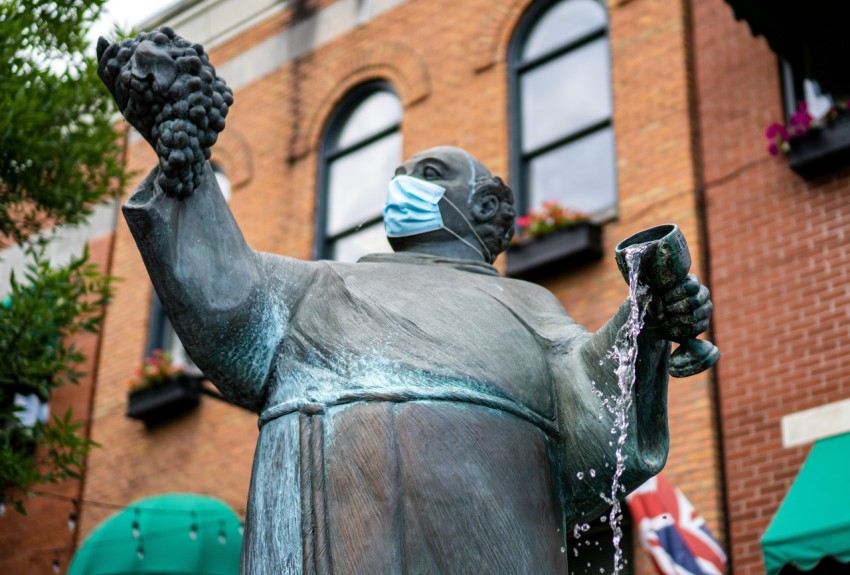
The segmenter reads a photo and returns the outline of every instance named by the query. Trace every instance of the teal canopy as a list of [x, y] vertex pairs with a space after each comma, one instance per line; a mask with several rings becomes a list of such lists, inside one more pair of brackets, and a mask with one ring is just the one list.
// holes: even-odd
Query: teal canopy
[[67, 575], [238, 575], [242, 540], [240, 519], [231, 508], [217, 499], [193, 494], [168, 494], [139, 500], [103, 522], [93, 531], [74, 556]]
[[831, 557], [843, 563], [850, 562], [850, 432], [845, 434], [819, 440], [815, 443], [809, 455], [761, 541], [768, 575], [777, 575], [786, 564], [790, 564], [804, 571], [811, 570], [822, 558]]

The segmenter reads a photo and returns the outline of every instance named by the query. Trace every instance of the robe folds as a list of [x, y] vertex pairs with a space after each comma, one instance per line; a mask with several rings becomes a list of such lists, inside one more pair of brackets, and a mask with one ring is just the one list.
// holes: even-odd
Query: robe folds
[[[243, 545], [242, 574], [419, 574], [442, 573], [542, 574], [567, 573], [566, 532], [608, 507], [600, 494], [608, 495], [615, 464], [611, 419], [593, 389], [611, 396], [617, 388], [608, 352], [629, 311], [627, 303], [594, 335], [575, 323], [552, 294], [538, 285], [503, 277], [489, 264], [413, 253], [375, 254], [354, 263], [308, 261], [256, 252], [249, 248], [207, 168], [203, 187], [182, 201], [166, 196], [157, 188], [153, 172], [126, 203], [123, 210], [160, 299], [189, 355], [230, 401], [257, 411], [261, 429], [255, 454]], [[629, 432], [623, 449], [628, 457], [623, 482], [630, 491], [661, 469], [667, 455], [666, 389], [669, 342], [641, 338]]]

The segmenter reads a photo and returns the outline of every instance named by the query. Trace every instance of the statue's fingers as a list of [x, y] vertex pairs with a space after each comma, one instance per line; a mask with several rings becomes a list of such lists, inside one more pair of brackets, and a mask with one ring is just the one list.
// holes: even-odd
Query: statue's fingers
[[705, 303], [694, 309], [693, 308], [684, 313], [672, 314], [668, 314], [667, 321], [670, 325], [677, 326], [685, 326], [695, 324], [700, 321], [710, 319], [713, 311], [713, 305], [710, 301]]
[[663, 294], [663, 300], [668, 303], [678, 301], [695, 295], [699, 292], [701, 285], [695, 274], [690, 274], [677, 285]]
[[665, 306], [666, 312], [673, 314], [687, 313], [701, 306], [710, 300], [710, 291], [703, 285], [699, 285], [699, 289], [697, 293], [693, 295], [680, 300], [669, 303]]
[[710, 321], [706, 318], [695, 323], [686, 325], [669, 326], [665, 331], [669, 339], [677, 341], [694, 338], [708, 329]]

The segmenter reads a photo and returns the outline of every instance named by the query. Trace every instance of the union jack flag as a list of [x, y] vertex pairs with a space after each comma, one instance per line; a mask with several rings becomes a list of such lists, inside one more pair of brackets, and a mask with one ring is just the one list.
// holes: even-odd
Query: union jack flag
[[658, 474], [628, 496], [627, 500], [634, 519], [638, 522], [641, 544], [651, 555], [660, 575], [724, 575], [726, 568], [726, 556], [718, 543], [711, 535], [704, 521], [684, 495], [662, 476]]

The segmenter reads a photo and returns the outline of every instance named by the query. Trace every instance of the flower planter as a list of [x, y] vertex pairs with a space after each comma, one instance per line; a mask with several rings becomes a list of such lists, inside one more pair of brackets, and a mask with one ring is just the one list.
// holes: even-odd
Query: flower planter
[[506, 275], [513, 278], [535, 280], [602, 257], [602, 230], [600, 225], [588, 222], [525, 241], [508, 249]]
[[791, 148], [788, 153], [789, 165], [791, 169], [805, 179], [810, 180], [827, 174], [850, 165], [850, 118], [846, 117], [822, 128], [810, 131], [800, 140], [792, 141]]
[[148, 424], [160, 422], [190, 410], [199, 404], [201, 384], [203, 378], [199, 376], [180, 375], [165, 384], [132, 392], [128, 396], [128, 404], [126, 413], [128, 417], [141, 420]]

